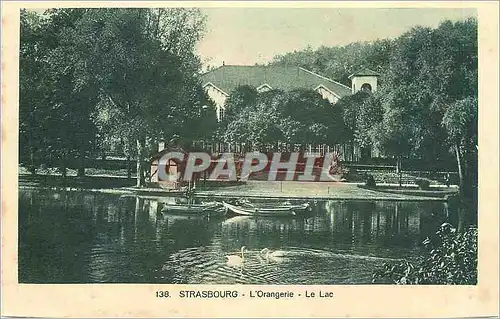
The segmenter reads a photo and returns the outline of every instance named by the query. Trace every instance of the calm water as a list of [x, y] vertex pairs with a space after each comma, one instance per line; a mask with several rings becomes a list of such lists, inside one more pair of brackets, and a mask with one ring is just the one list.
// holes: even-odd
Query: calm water
[[[319, 202], [316, 211], [306, 218], [276, 218], [226, 217], [214, 214], [202, 217], [174, 215], [160, 212], [164, 204], [175, 199], [149, 199], [80, 192], [29, 191], [20, 190], [19, 205], [19, 281], [25, 283], [85, 283], [96, 282], [220, 284], [233, 283], [270, 284], [333, 284], [370, 283], [372, 270], [393, 259], [414, 257], [421, 254], [421, 241], [446, 219], [443, 202], [395, 202], [333, 201]], [[238, 255], [242, 245], [247, 247], [243, 266], [233, 267], [227, 265], [225, 255]], [[259, 252], [265, 247], [285, 251], [285, 258], [263, 258]]]

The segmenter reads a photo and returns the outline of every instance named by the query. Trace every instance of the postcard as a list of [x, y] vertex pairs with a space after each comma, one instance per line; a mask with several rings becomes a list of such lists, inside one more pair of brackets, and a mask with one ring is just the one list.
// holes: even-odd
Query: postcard
[[119, 2], [5, 2], [2, 6], [2, 315], [30, 317], [232, 317], [443, 317], [498, 316], [498, 137], [498, 21], [498, 2], [449, 1], [445, 2], [215, 2]]

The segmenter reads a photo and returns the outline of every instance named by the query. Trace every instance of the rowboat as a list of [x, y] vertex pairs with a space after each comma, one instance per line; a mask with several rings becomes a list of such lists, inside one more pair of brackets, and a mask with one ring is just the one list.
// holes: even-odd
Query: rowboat
[[296, 212], [310, 211], [311, 207], [310, 203], [305, 203], [296, 205], [292, 205], [292, 204], [288, 202], [278, 203], [280, 204], [260, 203], [252, 203], [249, 201], [245, 199], [241, 199], [237, 201], [237, 206], [241, 206], [244, 208], [258, 208], [262, 209], [273, 208], [287, 208], [292, 210]]
[[252, 216], [266, 216], [270, 217], [275, 216], [296, 216], [296, 213], [294, 209], [290, 207], [278, 207], [274, 208], [254, 207], [245, 207], [232, 205], [225, 202], [223, 202], [224, 207], [229, 211], [235, 214], [241, 215]]
[[183, 205], [173, 204], [169, 204], [165, 205], [162, 209], [162, 212], [167, 213], [190, 214], [198, 214], [208, 212], [216, 209], [220, 206], [219, 205], [218, 203], [205, 203], [201, 204], [189, 204]]

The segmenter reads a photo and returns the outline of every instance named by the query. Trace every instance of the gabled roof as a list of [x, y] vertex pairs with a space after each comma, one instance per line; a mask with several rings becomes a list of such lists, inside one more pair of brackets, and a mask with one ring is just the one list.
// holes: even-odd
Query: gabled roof
[[356, 72], [349, 76], [349, 80], [350, 79], [355, 76], [380, 76], [380, 74], [376, 72], [369, 69], [363, 69]]
[[351, 88], [335, 81], [300, 67], [294, 66], [248, 66], [225, 65], [201, 75], [203, 84], [211, 83], [228, 94], [241, 85], [248, 85], [256, 88], [264, 84], [268, 85], [275, 89], [290, 90], [303, 88], [310, 89], [314, 89], [320, 85], [322, 85], [327, 88], [336, 95], [340, 97], [352, 94]]

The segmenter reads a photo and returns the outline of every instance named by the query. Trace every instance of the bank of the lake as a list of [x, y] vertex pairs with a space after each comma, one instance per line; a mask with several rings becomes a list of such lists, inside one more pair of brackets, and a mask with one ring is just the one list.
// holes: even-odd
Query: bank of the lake
[[[228, 186], [223, 183], [215, 186], [204, 187], [202, 181], [192, 193], [198, 197], [224, 198], [231, 197], [266, 198], [290, 198], [299, 199], [378, 200], [413, 201], [445, 201], [445, 196], [456, 192], [456, 187], [444, 188], [434, 187], [428, 191], [415, 190], [410, 184], [399, 190], [395, 185], [383, 184], [373, 188], [365, 188], [359, 183], [331, 182], [307, 182], [285, 181], [249, 181], [240, 184]], [[168, 196], [181, 196], [186, 192], [153, 187], [138, 188], [133, 186], [134, 182], [125, 178], [116, 176], [86, 176], [82, 177], [70, 176], [64, 180], [61, 176], [47, 175], [32, 176], [28, 175], [19, 175], [19, 189], [77, 190], [114, 194]]]

